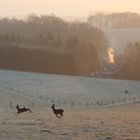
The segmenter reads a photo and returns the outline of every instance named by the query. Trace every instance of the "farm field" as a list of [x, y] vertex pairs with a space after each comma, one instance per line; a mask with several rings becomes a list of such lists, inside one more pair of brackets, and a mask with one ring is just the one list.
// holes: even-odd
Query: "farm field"
[[[36, 73], [20, 72], [12, 71], [0, 70], [0, 107], [8, 107], [11, 102], [13, 107], [18, 103], [29, 106], [34, 107], [48, 107], [54, 103], [60, 106], [75, 107], [83, 107], [81, 108], [90, 107], [95, 107], [96, 105], [103, 106], [118, 104], [122, 104], [132, 102], [139, 101], [140, 97], [140, 81], [135, 81], [117, 80], [97, 78], [69, 76], [61, 75], [56, 75]], [[125, 94], [125, 90], [129, 90], [127, 94]]]
[[0, 109], [0, 139], [3, 140], [86, 140], [84, 139], [91, 140], [140, 140], [140, 118], [139, 120], [140, 114], [140, 104], [140, 103], [123, 106], [113, 107], [109, 108], [87, 109], [65, 109], [64, 116], [63, 118], [59, 119], [55, 117], [50, 108], [40, 109], [33, 109], [33, 113], [24, 113], [17, 116], [14, 114], [12, 110], [6, 110]]
[[[0, 140], [86, 140], [140, 140], [140, 103], [139, 99], [140, 95], [140, 81], [127, 81], [123, 80], [101, 79], [85, 77], [79, 77], [59, 75], [53, 75], [37, 73], [32, 73], [0, 70]], [[55, 103], [57, 108], [64, 108], [64, 116], [60, 119], [55, 117], [51, 108], [51, 104]], [[29, 108], [34, 112], [30, 113], [26, 112], [15, 116], [16, 110], [15, 106], [18, 104], [21, 106], [31, 107]], [[127, 89], [128, 93], [123, 92]]]

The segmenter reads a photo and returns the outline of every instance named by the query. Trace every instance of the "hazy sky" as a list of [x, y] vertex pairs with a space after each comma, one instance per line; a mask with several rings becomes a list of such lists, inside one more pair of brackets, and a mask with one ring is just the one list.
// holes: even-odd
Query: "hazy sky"
[[118, 11], [124, 11], [139, 12], [140, 14], [140, 0], [0, 0], [0, 16], [4, 16], [21, 15], [27, 15], [31, 13], [35, 13], [39, 15], [42, 14], [47, 14], [54, 13], [58, 16], [88, 16], [90, 12], [101, 11], [111, 11], [109, 12]]

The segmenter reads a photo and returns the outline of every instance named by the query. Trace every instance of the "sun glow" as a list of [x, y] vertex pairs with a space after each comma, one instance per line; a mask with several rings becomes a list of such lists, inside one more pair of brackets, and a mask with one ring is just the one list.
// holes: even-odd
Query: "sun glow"
[[108, 51], [108, 55], [109, 63], [114, 64], [115, 63], [114, 56], [114, 49], [113, 48], [109, 48]]

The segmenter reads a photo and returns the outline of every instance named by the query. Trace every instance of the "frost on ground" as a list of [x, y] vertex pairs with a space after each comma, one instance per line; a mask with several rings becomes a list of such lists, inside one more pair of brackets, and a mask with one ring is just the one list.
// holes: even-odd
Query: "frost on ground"
[[[75, 76], [54, 75], [48, 74], [21, 72], [12, 71], [0, 70], [0, 106], [9, 106], [10, 102], [14, 105], [19, 102], [24, 105], [25, 104], [29, 106], [33, 106], [37, 107], [40, 106], [44, 107], [45, 106], [50, 106], [53, 102], [60, 106], [77, 107], [93, 107], [97, 105], [103, 105], [120, 104], [129, 102], [133, 102], [140, 99], [140, 81], [115, 80], [109, 79], [94, 78]], [[125, 94], [124, 90], [128, 90], [128, 94]], [[7, 103], [2, 101], [6, 99]]]
[[106, 108], [86, 109], [71, 109], [65, 108], [64, 118], [60, 119], [56, 118], [50, 108], [39, 108], [33, 109], [33, 113], [24, 113], [17, 116], [13, 113], [13, 110], [5, 109], [0, 109], [0, 139], [3, 140], [140, 140], [140, 111], [139, 109], [140, 105], [138, 102], [137, 104], [122, 106]]
[[[140, 140], [140, 94], [140, 81], [110, 80], [112, 79], [100, 79], [85, 77], [64, 76], [60, 75], [38, 74], [34, 73], [20, 72], [0, 70], [0, 140]], [[50, 107], [52, 103], [56, 103], [56, 108], [64, 108], [64, 117], [61, 119], [56, 118], [52, 111]], [[17, 116], [15, 114], [16, 110], [15, 107], [17, 103], [21, 106], [30, 107], [33, 113], [24, 113]], [[123, 91], [128, 90], [127, 94]]]

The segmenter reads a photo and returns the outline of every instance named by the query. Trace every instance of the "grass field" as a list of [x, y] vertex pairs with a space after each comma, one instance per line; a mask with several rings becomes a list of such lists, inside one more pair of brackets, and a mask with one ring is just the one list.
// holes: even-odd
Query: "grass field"
[[34, 109], [32, 113], [24, 113], [17, 116], [14, 114], [14, 110], [10, 110], [0, 109], [0, 139], [3, 140], [86, 140], [84, 139], [91, 140], [140, 140], [140, 109], [139, 111], [140, 104], [138, 103], [124, 106], [112, 107], [108, 108], [84, 109], [65, 109], [64, 116], [61, 120], [55, 117], [50, 108], [42, 108]]
[[[59, 75], [40, 74], [32, 73], [9, 71], [1, 70], [0, 73], [0, 140], [140, 140], [140, 104], [139, 100], [140, 90], [140, 81], [127, 81], [123, 80], [101, 79], [92, 78], [84, 77], [79, 77]], [[64, 108], [64, 116], [60, 119], [56, 118], [52, 111], [51, 107], [52, 103], [56, 103], [56, 108]], [[15, 109], [16, 104], [23, 106], [30, 107], [33, 112], [31, 113], [26, 112], [22, 114], [16, 116], [16, 107]], [[96, 105], [97, 101], [102, 101], [103, 105]], [[127, 94], [123, 93], [126, 88], [129, 92]], [[73, 102], [73, 106], [69, 103]], [[114, 104], [111, 102], [114, 101]], [[111, 103], [107, 104], [104, 103]]]

